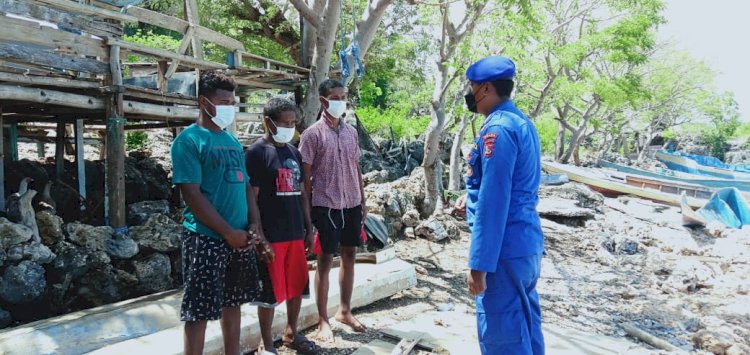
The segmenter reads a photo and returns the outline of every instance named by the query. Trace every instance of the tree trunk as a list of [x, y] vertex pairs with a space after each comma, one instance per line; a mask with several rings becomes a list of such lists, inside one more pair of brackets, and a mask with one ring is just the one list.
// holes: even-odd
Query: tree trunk
[[637, 162], [642, 162], [645, 156], [645, 154], [648, 150], [650, 143], [653, 138], [653, 128], [649, 127], [645, 136], [646, 138], [640, 151], [637, 160]]
[[583, 129], [580, 128], [573, 132], [567, 149], [563, 154], [559, 161], [562, 163], [567, 164], [580, 144], [584, 135], [583, 134]]
[[316, 121], [320, 108], [319, 96], [317, 89], [320, 83], [327, 79], [330, 69], [331, 59], [340, 17], [340, 8], [341, 4], [339, 0], [329, 0], [323, 18], [322, 16], [321, 27], [317, 29], [317, 35], [315, 39], [315, 49], [311, 61], [312, 64], [307, 95], [304, 98], [302, 106], [302, 116], [304, 129]]
[[459, 130], [455, 135], [451, 149], [449, 173], [449, 179], [448, 190], [455, 191], [461, 190], [461, 184], [463, 177], [461, 173], [462, 160], [460, 156], [462, 143], [469, 120], [467, 116], [463, 115], [461, 119]]
[[426, 193], [423, 213], [427, 216], [431, 215], [435, 212], [439, 213], [443, 210], [442, 201], [442, 197], [440, 193], [442, 181], [437, 165], [439, 164], [439, 144], [445, 121], [445, 98], [443, 89], [449, 80], [448, 75], [449, 67], [443, 62], [439, 62], [434, 91], [431, 106], [431, 117], [430, 122], [426, 130], [424, 149], [425, 151], [422, 165], [425, 172], [425, 187]]
[[566, 130], [563, 124], [559, 121], [557, 132], [555, 146], [555, 161], [560, 162], [564, 152]]

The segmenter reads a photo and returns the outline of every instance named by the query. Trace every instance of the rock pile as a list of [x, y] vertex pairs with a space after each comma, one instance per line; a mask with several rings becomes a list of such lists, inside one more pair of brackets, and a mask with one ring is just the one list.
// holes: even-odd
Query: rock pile
[[170, 211], [168, 201], [148, 201], [129, 206], [128, 210], [132, 221], [141, 224], [130, 228], [130, 234], [118, 234], [111, 227], [93, 226], [76, 222], [64, 224], [62, 219], [48, 211], [37, 212], [37, 217], [42, 243], [33, 241], [31, 228], [0, 218], [0, 315], [0, 328], [16, 322], [23, 322], [115, 302], [125, 299], [176, 288], [181, 280], [180, 269], [180, 240], [181, 226], [169, 217]]

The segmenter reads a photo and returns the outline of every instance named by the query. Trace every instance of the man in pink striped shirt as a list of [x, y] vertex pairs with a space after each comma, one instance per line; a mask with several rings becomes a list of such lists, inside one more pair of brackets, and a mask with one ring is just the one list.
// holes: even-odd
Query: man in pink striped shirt
[[334, 253], [341, 251], [341, 265], [339, 277], [341, 294], [340, 307], [334, 319], [362, 333], [367, 329], [351, 314], [351, 299], [353, 287], [356, 249], [361, 243], [360, 235], [366, 214], [365, 199], [361, 172], [359, 165], [360, 153], [357, 130], [342, 119], [346, 106], [347, 99], [344, 85], [336, 80], [329, 79], [320, 84], [319, 91], [322, 110], [319, 120], [304, 131], [301, 137], [300, 150], [302, 157], [306, 193], [311, 194], [307, 200], [311, 202], [311, 218], [317, 230], [323, 252], [319, 255], [315, 281], [317, 306], [319, 315], [318, 338], [323, 341], [333, 340], [333, 335], [328, 318], [327, 305], [329, 286], [329, 275]]

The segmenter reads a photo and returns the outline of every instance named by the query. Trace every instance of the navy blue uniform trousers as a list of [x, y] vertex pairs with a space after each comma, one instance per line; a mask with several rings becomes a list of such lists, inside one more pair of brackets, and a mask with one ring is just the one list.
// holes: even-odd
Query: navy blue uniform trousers
[[500, 259], [497, 271], [486, 275], [487, 288], [485, 292], [476, 297], [478, 336], [482, 354], [488, 355], [519, 354], [532, 354], [537, 355], [544, 354], [544, 343], [541, 325], [541, 313], [538, 294], [536, 290], [536, 285], [540, 274], [541, 264], [541, 254], [531, 256], [505, 259]]

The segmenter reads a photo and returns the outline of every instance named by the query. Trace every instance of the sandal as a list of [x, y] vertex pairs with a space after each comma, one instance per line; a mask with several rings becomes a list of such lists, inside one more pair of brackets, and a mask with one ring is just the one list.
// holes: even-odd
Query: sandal
[[283, 341], [284, 346], [296, 351], [299, 354], [311, 354], [319, 354], [322, 348], [312, 341], [300, 334], [295, 334], [294, 338], [292, 342]]

